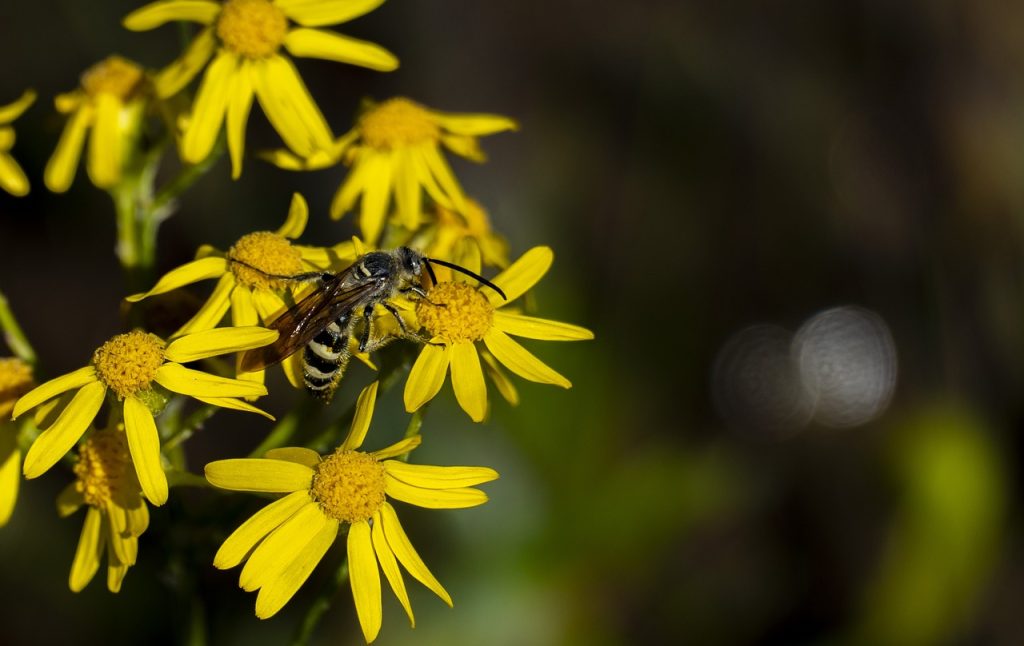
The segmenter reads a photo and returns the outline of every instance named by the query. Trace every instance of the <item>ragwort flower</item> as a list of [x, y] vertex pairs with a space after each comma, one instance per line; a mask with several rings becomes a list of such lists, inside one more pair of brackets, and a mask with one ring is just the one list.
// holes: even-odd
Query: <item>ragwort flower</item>
[[15, 102], [0, 107], [0, 188], [15, 196], [25, 196], [29, 191], [29, 183], [22, 169], [9, 153], [16, 140], [15, 130], [9, 125], [32, 105], [36, 97], [35, 93], [29, 89]]
[[430, 220], [408, 244], [413, 247], [422, 250], [427, 257], [440, 258], [463, 266], [468, 262], [467, 257], [471, 247], [475, 247], [479, 252], [480, 259], [484, 265], [504, 268], [509, 265], [507, 241], [493, 230], [486, 212], [476, 200], [467, 197], [464, 210], [460, 213], [438, 204]]
[[268, 393], [263, 385], [223, 377], [184, 367], [183, 363], [267, 345], [277, 339], [277, 332], [254, 327], [216, 329], [183, 336], [167, 344], [157, 336], [138, 330], [115, 336], [95, 351], [90, 365], [44, 383], [21, 397], [13, 409], [14, 418], [65, 393], [76, 391], [49, 426], [39, 435], [24, 457], [23, 473], [28, 478], [35, 478], [46, 472], [71, 449], [92, 423], [109, 392], [122, 413], [132, 460], [144, 495], [152, 504], [161, 505], [167, 500], [168, 484], [161, 464], [160, 441], [152, 409], [162, 406], [164, 396], [157, 386], [215, 406], [265, 414], [258, 409], [236, 398], [261, 396]]
[[111, 56], [89, 68], [82, 75], [80, 89], [56, 96], [55, 105], [59, 113], [70, 115], [55, 150], [44, 171], [44, 183], [52, 191], [60, 194], [69, 188], [74, 178], [87, 132], [91, 128], [86, 166], [91, 181], [99, 188], [108, 189], [120, 182], [122, 170], [139, 131], [145, 104], [147, 80], [144, 70], [137, 64], [119, 56]]
[[169, 97], [185, 87], [212, 58], [194, 102], [194, 108], [183, 138], [181, 154], [186, 163], [199, 163], [209, 154], [226, 118], [228, 148], [232, 163], [232, 176], [237, 178], [241, 172], [245, 128], [254, 95], [271, 123], [290, 149], [303, 158], [332, 145], [333, 134], [290, 59], [280, 53], [282, 47], [294, 56], [318, 58], [357, 65], [380, 71], [393, 71], [399, 63], [391, 53], [375, 44], [316, 28], [346, 22], [376, 9], [384, 0], [226, 0], [222, 3], [205, 0], [163, 0], [139, 8], [124, 19], [124, 27], [136, 31], [146, 31], [175, 20], [194, 22], [204, 25], [181, 58], [159, 74], [155, 81], [159, 97]]
[[18, 428], [10, 422], [10, 415], [17, 400], [35, 386], [31, 366], [21, 358], [6, 357], [0, 359], [0, 527], [6, 525], [12, 515], [19, 491], [21, 463], [21, 451], [18, 444]]
[[74, 592], [79, 592], [93, 579], [105, 553], [107, 558], [107, 587], [112, 592], [118, 592], [129, 567], [135, 564], [138, 550], [138, 538], [148, 527], [149, 515], [132, 462], [127, 436], [121, 425], [93, 433], [81, 446], [74, 470], [77, 479], [66, 487], [57, 499], [58, 514], [64, 518], [86, 504], [88, 508], [69, 576], [69, 587]]
[[[553, 260], [551, 248], [540, 246], [530, 250], [491, 281], [506, 293], [508, 302], [487, 286], [469, 284], [461, 274], [453, 274], [454, 282], [443, 281], [433, 286], [415, 306], [417, 320], [431, 338], [431, 343], [424, 345], [410, 372], [405, 388], [404, 397], [407, 411], [414, 411], [435, 396], [443, 384], [450, 366], [455, 395], [461, 407], [475, 421], [482, 421], [487, 411], [487, 395], [480, 359], [482, 355], [492, 378], [502, 394], [513, 404], [518, 400], [514, 387], [499, 367], [499, 363], [526, 380], [569, 388], [571, 383], [516, 342], [509, 335], [535, 339], [564, 341], [593, 339], [592, 332], [579, 326], [527, 316], [507, 310], [506, 306], [535, 285], [548, 270]], [[477, 347], [481, 341], [486, 350]], [[467, 266], [476, 272], [479, 267]]]
[[350, 582], [361, 628], [367, 643], [375, 640], [383, 620], [379, 566], [411, 620], [415, 622], [398, 562], [413, 576], [451, 606], [451, 599], [409, 542], [388, 497], [426, 508], [445, 509], [473, 507], [486, 502], [487, 495], [472, 487], [498, 478], [496, 471], [481, 467], [442, 467], [410, 464], [393, 458], [406, 454], [420, 444], [420, 436], [413, 436], [376, 452], [359, 451], [369, 426], [377, 389], [376, 382], [362, 391], [349, 435], [335, 453], [324, 457], [304, 447], [268, 451], [266, 459], [221, 460], [206, 466], [206, 477], [213, 485], [230, 490], [288, 494], [255, 514], [226, 539], [214, 558], [214, 566], [224, 570], [246, 561], [240, 576], [240, 586], [247, 591], [260, 590], [256, 602], [256, 616], [266, 619], [278, 612], [299, 589], [336, 538], [342, 525], [348, 525], [347, 550]]

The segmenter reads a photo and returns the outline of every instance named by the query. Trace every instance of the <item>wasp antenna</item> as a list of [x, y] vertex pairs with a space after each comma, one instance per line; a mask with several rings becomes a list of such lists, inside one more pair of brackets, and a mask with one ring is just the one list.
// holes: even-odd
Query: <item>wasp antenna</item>
[[425, 266], [427, 270], [429, 276], [432, 282], [432, 286], [436, 285], [438, 281], [437, 280], [435, 273], [430, 263], [430, 258], [425, 258], [426, 261]]
[[[440, 265], [457, 271], [473, 278], [483, 284], [489, 287], [501, 296], [504, 300], [508, 300], [505, 294], [500, 288], [490, 281], [475, 273], [465, 268], [453, 263], [438, 259], [430, 258], [425, 258], [428, 269], [431, 263], [436, 263]], [[433, 276], [432, 270], [431, 275]]]

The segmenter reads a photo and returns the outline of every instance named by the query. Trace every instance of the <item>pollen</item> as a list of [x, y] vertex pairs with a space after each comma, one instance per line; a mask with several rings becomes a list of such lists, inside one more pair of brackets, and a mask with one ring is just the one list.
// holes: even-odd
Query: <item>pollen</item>
[[94, 433], [79, 449], [79, 458], [73, 469], [77, 478], [75, 487], [89, 505], [102, 508], [106, 507], [112, 503], [122, 502], [127, 498], [138, 493], [139, 486], [137, 481], [124, 431], [107, 429]]
[[268, 0], [227, 0], [222, 9], [216, 23], [216, 33], [225, 47], [238, 54], [253, 59], [264, 58], [275, 54], [282, 44], [287, 32], [288, 24], [287, 19], [283, 11]]
[[16, 400], [34, 387], [34, 383], [31, 366], [26, 362], [18, 358], [12, 357], [0, 358], [0, 418], [7, 417]]
[[493, 308], [484, 295], [480, 291], [465, 283], [441, 282], [429, 290], [426, 297], [417, 301], [416, 314], [420, 323], [432, 337], [440, 337], [451, 343], [480, 341], [491, 328], [493, 316]]
[[118, 395], [120, 399], [136, 394], [149, 388], [164, 360], [164, 342], [155, 335], [139, 330], [115, 336], [96, 350], [93, 356], [93, 364], [101, 381]]
[[440, 127], [438, 121], [427, 109], [408, 99], [399, 97], [388, 100], [378, 105], [360, 118], [359, 127], [362, 138], [366, 145], [379, 150], [387, 150], [429, 142], [437, 142], [440, 138]]
[[320, 505], [324, 513], [330, 517], [350, 524], [367, 520], [385, 503], [385, 471], [383, 465], [371, 454], [348, 450], [337, 452], [323, 460], [318, 466], [311, 487], [311, 495]]
[[231, 269], [239, 283], [249, 288], [280, 289], [284, 287], [284, 280], [272, 276], [291, 276], [303, 272], [301, 253], [284, 236], [270, 232], [255, 232], [242, 237], [229, 250], [227, 256], [230, 260], [237, 261], [231, 263]]
[[110, 94], [124, 101], [130, 99], [140, 88], [144, 79], [144, 74], [142, 68], [133, 62], [119, 56], [111, 56], [85, 70], [81, 78], [81, 86], [90, 97], [95, 98], [101, 94]]

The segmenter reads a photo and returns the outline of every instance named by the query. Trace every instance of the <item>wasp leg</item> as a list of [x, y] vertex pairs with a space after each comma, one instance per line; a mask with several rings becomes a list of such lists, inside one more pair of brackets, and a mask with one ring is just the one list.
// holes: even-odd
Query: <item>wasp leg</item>
[[382, 302], [381, 305], [389, 312], [390, 312], [398, 323], [404, 337], [405, 336], [409, 336], [409, 332], [403, 318], [394, 306], [386, 302]]
[[335, 274], [328, 272], [308, 272], [292, 275], [288, 275], [270, 274], [246, 262], [232, 258], [228, 258], [230, 262], [239, 264], [263, 275], [268, 278], [301, 282], [310, 282], [317, 281], [323, 283], [335, 278]]
[[430, 304], [439, 307], [446, 307], [446, 304], [442, 303], [435, 303], [429, 300], [425, 291], [421, 288], [417, 286], [412, 286], [399, 290], [399, 292], [405, 294], [411, 292], [413, 293]]
[[364, 328], [362, 332], [359, 344], [359, 350], [361, 353], [366, 351], [366, 348], [369, 342], [371, 330], [374, 305], [375, 304], [371, 303], [364, 307], [363, 312]]

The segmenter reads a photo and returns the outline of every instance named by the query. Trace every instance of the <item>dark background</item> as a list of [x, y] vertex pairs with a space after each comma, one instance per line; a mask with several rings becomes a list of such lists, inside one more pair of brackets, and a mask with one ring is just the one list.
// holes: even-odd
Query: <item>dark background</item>
[[[1024, 640], [1019, 608], [1024, 586], [1019, 522], [1021, 393], [1024, 361], [1021, 227], [1024, 197], [1024, 5], [994, 1], [810, 2], [502, 2], [396, 0], [337, 30], [382, 44], [401, 58], [399, 71], [380, 74], [325, 61], [301, 60], [297, 65], [336, 133], [348, 129], [360, 99], [405, 95], [442, 110], [499, 112], [520, 120], [521, 132], [486, 138], [489, 164], [453, 163], [464, 187], [485, 205], [516, 256], [538, 243], [554, 247], [557, 261], [537, 291], [540, 316], [580, 323], [596, 331], [593, 343], [528, 345], [575, 384], [571, 391], [523, 383], [519, 408], [496, 402], [491, 423], [475, 427], [455, 408], [449, 385], [428, 419], [420, 462], [488, 464], [502, 473], [485, 507], [448, 513], [399, 508], [411, 538], [456, 601], [453, 611], [411, 582], [418, 628], [410, 632], [397, 603], [388, 598], [380, 643], [531, 644], [691, 643], [696, 644], [1015, 644]], [[118, 310], [126, 287], [115, 257], [112, 204], [81, 172], [67, 195], [48, 194], [41, 175], [64, 121], [52, 108], [52, 95], [73, 88], [82, 69], [114, 52], [160, 68], [179, 52], [174, 26], [135, 35], [118, 24], [139, 2], [42, 1], [0, 5], [0, 102], [35, 87], [41, 99], [18, 123], [15, 153], [34, 185], [27, 199], [0, 195], [0, 283], [41, 357], [46, 379], [84, 365], [94, 348], [122, 329]], [[217, 572], [208, 565], [219, 539], [262, 502], [237, 495], [231, 517], [216, 517], [217, 495], [189, 490], [158, 511], [119, 596], [105, 591], [102, 571], [85, 592], [74, 596], [65, 586], [81, 518], [57, 520], [52, 500], [68, 477], [56, 471], [26, 485], [13, 520], [0, 533], [0, 642], [183, 643], [201, 605], [211, 644], [278, 643], [287, 638], [330, 570], [322, 565], [283, 613], [264, 623], [252, 617], [254, 596], [235, 588], [237, 571]], [[769, 323], [791, 332], [816, 312], [843, 304], [867, 308], [885, 322], [900, 368], [885, 414], [851, 429], [773, 420], [756, 405], [776, 375], [753, 373], [754, 394], [716, 407], [713, 366], [721, 348], [746, 326]], [[245, 232], [280, 226], [293, 190], [308, 198], [312, 215], [304, 242], [328, 245], [352, 235], [352, 222], [326, 218], [342, 169], [292, 175], [248, 157], [241, 179], [232, 183], [226, 159], [194, 186], [160, 234], [158, 270], [179, 266], [204, 242], [224, 249]], [[247, 452], [270, 427], [267, 421], [224, 412], [194, 442], [194, 465]], [[354, 643], [360, 639], [348, 590], [343, 588], [318, 634], [319, 643]], [[396, 393], [381, 403], [375, 433], [400, 434], [406, 420]], [[256, 108], [246, 137], [248, 152], [280, 144]], [[292, 400], [278, 398], [269, 407], [280, 415]]]

